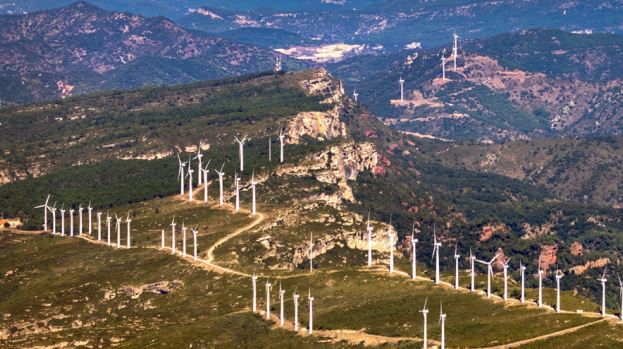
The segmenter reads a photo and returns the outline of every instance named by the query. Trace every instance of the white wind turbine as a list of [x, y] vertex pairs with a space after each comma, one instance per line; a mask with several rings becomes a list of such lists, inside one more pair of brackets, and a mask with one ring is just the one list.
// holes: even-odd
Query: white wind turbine
[[440, 302], [440, 318], [439, 322], [441, 334], [441, 349], [445, 349], [445, 325], [446, 315], [447, 314], [443, 313], [442, 305]]
[[224, 162], [220, 170], [221, 171], [216, 171], [219, 177], [219, 205], [222, 206], [223, 204], [223, 178], [225, 173], [223, 172]]
[[117, 216], [115, 213], [116, 223], [116, 230], [115, 228], [117, 235], [117, 248], [120, 248], [121, 244], [121, 238], [120, 240], [121, 232], [121, 226], [122, 218]]
[[268, 159], [270, 163], [272, 160], [272, 137], [269, 136], [268, 139]]
[[186, 228], [185, 223], [183, 220], [181, 231], [182, 229], [182, 257], [186, 257], [186, 236], [187, 226]]
[[81, 235], [83, 234], [83, 208], [81, 204], [80, 203], [78, 211], [79, 213], [79, 228], [78, 232], [80, 236]]
[[372, 234], [373, 228], [370, 224], [370, 212], [368, 212], [368, 219], [366, 228], [367, 232], [368, 251], [367, 255], [368, 267], [372, 266]]
[[240, 189], [240, 182], [241, 178], [238, 176], [236, 172], [235, 173], [234, 177], [235, 185], [235, 212], [238, 212], [240, 209], [240, 197], [239, 193]]
[[197, 170], [198, 176], [198, 181], [197, 185], [200, 186], [202, 183], [202, 169], [203, 171], [202, 163], [202, 159], [203, 155], [201, 152], [202, 142], [200, 141], [197, 151], [197, 155], [192, 159], [197, 159], [198, 161], [198, 166]]
[[356, 88], [353, 93], [354, 101], [357, 102], [358, 100], [358, 95], [359, 95], [356, 90]]
[[605, 276], [606, 276], [606, 268], [604, 268], [604, 271], [601, 278], [597, 280], [600, 281], [602, 285], [602, 299], [601, 312], [601, 316], [604, 317], [606, 316], [606, 284], [607, 280]]
[[175, 228], [176, 224], [174, 218], [175, 220], [175, 216], [174, 214], [172, 221], [172, 223], [170, 224], [172, 228], [172, 232], [171, 249], [171, 253], [174, 254], [175, 254], [175, 242], [176, 244], [175, 237]]
[[65, 236], [65, 215], [64, 202], [63, 204], [60, 210], [59, 210], [61, 214], [61, 236]]
[[475, 264], [476, 258], [473, 254], [471, 247], [470, 248], [470, 256], [469, 256], [471, 272], [471, 279], [470, 288], [471, 292], [474, 292], [475, 290]]
[[294, 331], [297, 332], [298, 330], [299, 323], [298, 318], [298, 306], [299, 294], [296, 293], [296, 290], [293, 294], [294, 312]]
[[508, 298], [508, 269], [511, 258], [508, 258], [503, 264], [503, 270], [504, 284], [504, 288], [503, 299], [506, 301]]
[[435, 258], [435, 284], [439, 284], [440, 282], [440, 275], [439, 254], [439, 250], [441, 246], [441, 243], [437, 240], [436, 236], [436, 232], [434, 229], [434, 240], [433, 247], [434, 245], [432, 258]]
[[245, 135], [241, 138], [243, 139], [237, 139], [239, 138], [235, 137], [235, 141], [239, 144], [239, 148], [240, 166], [240, 171], [243, 172], [244, 170], [244, 144], [247, 138], [247, 135]]
[[417, 276], [417, 250], [416, 246], [419, 241], [414, 235], [413, 228], [412, 233], [411, 239], [412, 251], [412, 257], [413, 255], [412, 262], [412, 279], [415, 280]]
[[556, 284], [556, 312], [560, 314], [561, 309], [560, 294], [560, 281], [561, 279], [564, 275], [565, 274], [558, 269], [557, 269], [555, 274]]
[[446, 74], [445, 69], [446, 63], [446, 59], [445, 55], [446, 51], [447, 50], [443, 49], [441, 58], [442, 72], [442, 81], [446, 82]]
[[427, 304], [427, 298], [426, 298], [423, 309], [418, 312], [421, 312], [423, 316], [424, 327], [423, 330], [423, 348], [425, 349], [428, 347], [427, 330], [427, 315], [429, 311], [428, 310], [426, 306]]
[[623, 282], [620, 277], [619, 275], [618, 277], [620, 288], [619, 297], [620, 295], [620, 318], [623, 322]]
[[403, 103], [404, 101], [404, 85], [405, 79], [404, 81], [402, 77], [399, 78], [400, 92], [400, 102]]
[[127, 239], [126, 246], [129, 250], [131, 247], [131, 220], [128, 211], [126, 219], [127, 229]]
[[254, 171], [253, 169], [251, 182], [252, 196], [252, 216], [255, 216], [256, 214], [256, 183], [254, 179]]
[[388, 226], [388, 230], [387, 235], [388, 233], [388, 239], [390, 254], [389, 268], [389, 272], [392, 273], [394, 272], [394, 246], [395, 242], [393, 240], [395, 235], [393, 231], [392, 232], [391, 219], [390, 217], [390, 225]]
[[74, 237], [74, 214], [75, 210], [70, 206], [69, 212], [70, 224], [70, 236]]
[[475, 260], [478, 262], [487, 265], [487, 297], [489, 298], [491, 295], [491, 279], [493, 276], [493, 269], [492, 264], [499, 256], [499, 254], [497, 254], [489, 261]]
[[161, 232], [161, 249], [164, 250], [165, 248], [165, 229], [163, 228]]
[[206, 165], [201, 171], [203, 175], [204, 195], [204, 202], [208, 203], [208, 176], [209, 170], [208, 168], [211, 161], [209, 159]]
[[52, 215], [52, 234], [55, 235], [57, 234], [56, 227], [56, 201], [51, 209]]
[[309, 310], [309, 314], [308, 333], [311, 335], [313, 332], [313, 304], [314, 298], [311, 294], [311, 292], [310, 289], [308, 294]]
[[193, 174], [194, 170], [191, 167], [191, 160], [189, 155], [189, 160], [188, 164], [189, 164], [188, 168], [188, 172], [187, 176], [189, 177], [188, 190], [188, 198], [189, 202], [192, 202], [193, 200], [193, 184], [192, 186], [193, 180]]
[[100, 241], [101, 241], [101, 221], [102, 213], [103, 212], [99, 211], [97, 213], [97, 227], [98, 235], [97, 240]]
[[460, 256], [458, 253], [458, 247], [459, 246], [455, 245], [455, 251], [454, 255], [455, 263], [455, 283], [454, 288], [457, 289], [459, 288], [459, 260]]
[[453, 33], [453, 41], [454, 39], [453, 48], [453, 68], [455, 72], [457, 69], [457, 65], [458, 47], [458, 40], [459, 36], [455, 33]]
[[196, 261], [197, 259], [197, 236], [198, 232], [197, 227], [194, 229], [191, 228], [191, 229], [193, 236], [193, 243], [194, 241], [193, 250], [193, 260]]
[[521, 287], [520, 302], [523, 304], [525, 301], [525, 276], [526, 266], [524, 265], [520, 262], [520, 269], [521, 283]]
[[34, 207], [35, 208], [43, 208], [44, 210], [44, 222], [43, 226], [45, 231], [49, 230], [48, 229], [48, 210], [50, 210], [50, 208], [48, 205], [49, 200], [50, 198], [50, 194], [48, 194], [44, 204]]
[[252, 310], [254, 313], [257, 312], [257, 282], [258, 276], [255, 274], [253, 274], [252, 277]]
[[282, 129], [281, 127], [279, 136], [280, 144], [280, 163], [283, 163], [284, 161], [284, 142], [285, 136], [283, 133], [283, 127]]
[[313, 273], [313, 245], [314, 247], [313, 240], [313, 233], [310, 232], [310, 243], [308, 251], [308, 257], [310, 265], [310, 273]]
[[267, 280], [265, 284], [266, 298], [266, 313], [265, 313], [267, 321], [268, 320], [270, 320], [270, 290], [272, 285], [271, 284], [269, 280]]
[[541, 268], [541, 261], [539, 257], [538, 276], [538, 301], [538, 306], [539, 308], [542, 307], [543, 300], [542, 295], [542, 284], [544, 272]]
[[185, 186], [184, 185], [184, 180], [186, 173], [185, 175], [184, 167], [185, 167], [187, 163], [186, 162], [182, 162], [180, 156], [179, 152], [178, 151], [177, 155], [179, 167], [178, 170], [178, 180], [180, 180], [180, 195], [184, 195]]
[[89, 204], [87, 208], [88, 212], [88, 234], [91, 235], [92, 235], [92, 211], [93, 209], [91, 205], [91, 202], [89, 202]]
[[280, 281], [279, 287], [279, 291], [280, 311], [280, 326], [283, 327], [285, 322], [284, 311], [284, 302], [285, 290], [282, 289], [282, 286]]

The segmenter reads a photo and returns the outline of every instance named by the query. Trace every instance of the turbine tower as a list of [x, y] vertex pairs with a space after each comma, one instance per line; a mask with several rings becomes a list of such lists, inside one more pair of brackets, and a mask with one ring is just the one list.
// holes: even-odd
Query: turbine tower
[[132, 220], [130, 218], [129, 213], [128, 211], [126, 219], [127, 229], [127, 249], [130, 249], [131, 247], [131, 222]]
[[282, 289], [282, 286], [280, 281], [279, 287], [279, 291], [280, 311], [280, 327], [283, 327], [285, 322], [284, 311], [284, 302], [285, 290]]
[[470, 248], [470, 256], [469, 256], [471, 271], [471, 275], [470, 291], [473, 292], [475, 291], [475, 264], [476, 258], [473, 254], [471, 247]]
[[59, 210], [61, 214], [61, 236], [65, 236], [65, 215], [64, 202], [63, 204], [60, 210]]
[[356, 103], [358, 100], [358, 95], [359, 95], [356, 90], [356, 88], [353, 93], [353, 96]]
[[542, 281], [544, 273], [544, 272], [541, 268], [540, 258], [539, 258], [538, 277], [539, 278], [538, 283], [539, 290], [538, 291], [538, 307], [541, 308], [542, 306], [542, 299], [543, 301], [542, 294]]
[[222, 206], [223, 204], [223, 181], [224, 171], [223, 173], [224, 162], [220, 170], [221, 171], [216, 171], [219, 177], [219, 205]]
[[600, 281], [602, 285], [602, 299], [601, 312], [601, 316], [604, 317], [606, 316], [606, 284], [607, 280], [605, 276], [606, 276], [606, 268], [604, 268], [604, 271], [601, 278], [597, 280]]
[[265, 285], [266, 297], [266, 319], [269, 320], [270, 320], [270, 292], [271, 284], [269, 280], [267, 280]]
[[172, 229], [172, 233], [171, 248], [171, 253], [174, 254], [175, 254], [175, 228], [176, 224], [174, 218], [175, 220], [175, 216], [173, 216], [171, 225]]
[[526, 266], [524, 265], [520, 262], [520, 266], [521, 284], [521, 289], [520, 302], [523, 304], [525, 301], [525, 276]]
[[50, 208], [48, 205], [49, 200], [50, 198], [50, 194], [48, 194], [44, 204], [34, 207], [35, 208], [43, 208], [44, 210], [44, 222], [43, 226], [45, 231], [49, 230], [48, 229], [48, 211]]
[[314, 247], [313, 240], [313, 233], [310, 232], [310, 244], [308, 252], [308, 257], [310, 264], [310, 273], [313, 273], [313, 245]]
[[251, 182], [252, 196], [252, 216], [255, 216], [256, 214], [256, 183], [254, 179], [254, 171], [253, 169]]
[[619, 297], [620, 295], [620, 318], [623, 322], [623, 282], [620, 277], [619, 275], [618, 277], [620, 288]]
[[243, 172], [244, 170], [244, 144], [248, 136], [244, 135], [241, 140], [236, 137], [235, 136], [235, 141], [239, 144], [239, 148], [240, 166], [240, 171]]
[[198, 174], [198, 180], [197, 184], [199, 187], [202, 183], [202, 169], [203, 171], [202, 163], [202, 159], [203, 155], [201, 152], [202, 142], [200, 141], [197, 151], [197, 155], [192, 159], [197, 159], [198, 161], [198, 166], [197, 170]]
[[165, 229], [163, 228], [161, 232], [161, 249], [164, 250], [165, 248]]
[[92, 211], [93, 209], [91, 205], [91, 202], [89, 202], [89, 204], [87, 208], [88, 212], [88, 234], [91, 235], [92, 235]]
[[193, 184], [192, 186], [193, 180], [193, 174], [194, 170], [191, 167], [191, 160], [189, 155], [189, 160], [188, 164], [189, 164], [188, 168], [188, 172], [187, 176], [189, 177], [188, 190], [188, 198], [189, 202], [192, 202], [193, 200]]
[[458, 40], [459, 36], [455, 33], [453, 33], [453, 69], [456, 73], [457, 68], [457, 64], [458, 48]]
[[411, 242], [412, 246], [412, 256], [413, 254], [412, 263], [412, 279], [415, 280], [417, 276], [417, 250], [416, 246], [419, 241], [414, 235], [413, 228], [412, 230]]
[[441, 341], [440, 345], [441, 349], [445, 349], [445, 323], [446, 315], [447, 314], [443, 313], [442, 305], [440, 302], [440, 318], [439, 323], [441, 334]]
[[81, 204], [80, 203], [78, 211], [79, 213], [79, 227], [78, 234], [81, 235], [83, 234], [83, 208]]
[[441, 243], [437, 241], [436, 235], [436, 231], [434, 231], [433, 256], [431, 256], [435, 258], [435, 284], [439, 284], [440, 282], [440, 275], [439, 256], [439, 250], [441, 246]]
[[184, 182], [185, 174], [184, 167], [186, 166], [186, 162], [182, 162], [180, 156], [179, 151], [177, 154], [179, 168], [178, 166], [178, 180], [180, 180], [180, 195], [184, 196], [184, 189], [185, 191]]
[[455, 245], [455, 251], [454, 255], [455, 263], [455, 283], [454, 288], [457, 289], [459, 288], [459, 260], [460, 256], [458, 253], [458, 247], [459, 246]]
[[367, 232], [367, 236], [368, 250], [367, 257], [368, 267], [372, 267], [372, 234], [373, 228], [370, 224], [370, 210], [368, 213], [368, 219], [366, 228]]
[[311, 294], [311, 293], [310, 289], [308, 294], [309, 308], [309, 321], [308, 326], [309, 324], [308, 332], [310, 335], [313, 334], [313, 304], [314, 298]]
[[558, 269], [557, 268], [555, 276], [556, 282], [556, 312], [560, 314], [561, 309], [560, 294], [560, 281], [561, 279], [564, 275], [565, 274]]
[[487, 270], [488, 268], [487, 275], [487, 297], [489, 298], [491, 295], [491, 279], [493, 276], [493, 271], [492, 264], [499, 256], [499, 254], [497, 254], [489, 261], [475, 260], [478, 262], [487, 265]]
[[198, 231], [196, 227], [195, 229], [191, 229], [193, 236], [193, 260], [196, 261], [197, 259], [197, 237]]
[[258, 278], [256, 274], [254, 273], [252, 276], [252, 310], [254, 313], [257, 312], [257, 280]]
[[395, 242], [393, 240], [395, 235], [394, 232], [390, 229], [392, 229], [391, 222], [391, 218], [390, 220], [390, 224], [388, 227], [388, 239], [390, 254], [389, 268], [389, 272], [392, 273], [394, 272], [394, 246]]
[[51, 209], [52, 215], [52, 234], [55, 235], [57, 234], [56, 227], [56, 201]]
[[445, 55], [446, 51], [445, 48], [442, 52], [441, 60], [442, 72], [442, 81], [445, 82], [446, 80], [445, 66], [446, 64], [446, 59]]
[[204, 195], [204, 202], [207, 203], [208, 201], [208, 176], [209, 170], [208, 168], [211, 161], [209, 159], [206, 165], [201, 171], [203, 175]]
[[269, 136], [268, 139], [268, 159], [270, 163], [272, 160], [272, 137]]
[[186, 236], [187, 226], [186, 228], [185, 223], [183, 220], [182, 229], [181, 227], [183, 240], [182, 243], [182, 257], [186, 257]]
[[282, 129], [281, 127], [279, 136], [280, 144], [280, 163], [283, 163], [284, 161], [284, 142], [285, 136], [283, 133], [283, 127]]
[[511, 258], [508, 258], [503, 264], [504, 285], [504, 290], [503, 299], [506, 301], [508, 298], [508, 269]]
[[116, 223], [116, 227], [117, 243], [116, 247], [119, 248], [120, 248], [121, 244], [120, 240], [121, 232], [121, 226], [122, 218], [118, 217], [115, 213]]
[[404, 101], [404, 84], [405, 80], [401, 77], [399, 78], [400, 92], [400, 99], [401, 105]]
[[102, 213], [103, 212], [99, 211], [97, 213], [97, 226], [98, 236], [97, 240], [100, 241], [101, 241], [101, 221]]
[[422, 313], [423, 317], [424, 326], [423, 333], [423, 348], [426, 349], [427, 349], [428, 345], [427, 332], [427, 318], [428, 310], [426, 306], [427, 304], [427, 300], [426, 298], [423, 309], [419, 311]]
[[74, 209], [70, 207], [69, 211], [70, 225], [70, 236], [74, 237], [74, 214], [75, 210]]
[[298, 320], [298, 306], [299, 294], [296, 293], [296, 290], [293, 294], [294, 312], [294, 331], [297, 332], [298, 332], [299, 321]]
[[112, 217], [110, 216], [108, 210], [107, 212], [106, 220], [107, 222], [107, 245], [110, 246], [111, 244], [111, 223]]
[[238, 212], [240, 209], [240, 202], [239, 198], [240, 198], [239, 194], [240, 188], [240, 182], [241, 178], [235, 173], [234, 177], [235, 181], [235, 212]]

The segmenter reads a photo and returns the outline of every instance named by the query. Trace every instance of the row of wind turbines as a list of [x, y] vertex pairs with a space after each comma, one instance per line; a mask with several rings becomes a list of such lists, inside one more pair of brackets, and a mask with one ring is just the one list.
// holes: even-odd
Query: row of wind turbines
[[[56, 207], [56, 201], [51, 207], [49, 204], [51, 195], [48, 195], [44, 204], [34, 207], [44, 210], [44, 216], [43, 229], [48, 232], [48, 212], [52, 217], [51, 221], [52, 225], [52, 235], [69, 236], [82, 236], [84, 233], [83, 215], [84, 207], [80, 204], [77, 211], [79, 213], [76, 215], [76, 210], [72, 207], [68, 210], [64, 209], [64, 203], [59, 210]], [[122, 224], [125, 220], [115, 214], [116, 226], [115, 224], [116, 242], [116, 247], [121, 248]], [[88, 235], [93, 235], [93, 209], [90, 202], [86, 208], [87, 212], [88, 224], [86, 224], [88, 231]], [[131, 248], [131, 219], [128, 211], [125, 221], [126, 225], [126, 248]], [[96, 212], [97, 220], [96, 224], [98, 241], [102, 241], [102, 211]], [[106, 219], [107, 245], [111, 246], [111, 222], [113, 218], [106, 211]], [[68, 213], [69, 225], [69, 230], [66, 235], [66, 229], [65, 222], [66, 212]], [[58, 220], [56, 216], [57, 210], [60, 212], [60, 230], [57, 231], [57, 222]], [[76, 233], [75, 229], [74, 219], [77, 215], [78, 221], [78, 228]]]
[[[470, 248], [469, 260], [470, 264], [470, 292], [476, 292], [475, 283], [476, 274], [475, 265], [477, 262], [487, 267], [487, 287], [485, 292], [488, 299], [492, 296], [493, 263], [500, 257], [499, 253], [489, 260], [477, 259]], [[431, 258], [435, 260], [435, 269], [434, 284], [441, 284], [440, 273], [440, 250], [442, 243], [437, 239], [436, 232], [433, 230], [433, 250]], [[389, 264], [388, 269], [389, 273], [394, 273], [394, 251], [395, 243], [394, 239], [397, 234], [392, 230], [391, 221], [387, 230], [387, 237], [389, 248]], [[412, 256], [411, 275], [411, 279], [417, 280], [417, 246], [418, 240], [412, 231], [411, 240], [411, 249]], [[367, 233], [367, 263], [368, 267], [373, 266], [372, 249], [372, 237], [374, 229], [370, 224], [369, 215], [366, 227]], [[511, 258], [507, 258], [502, 262], [503, 272], [503, 279], [504, 285], [502, 298], [505, 302], [509, 300], [508, 289], [509, 273], [509, 265]], [[557, 313], [561, 313], [560, 280], [565, 276], [561, 270], [557, 269], [554, 275], [556, 282], [556, 304], [554, 309]], [[601, 309], [600, 313], [602, 317], [607, 317], [606, 298], [606, 270], [605, 268], [601, 278], [597, 280], [601, 283], [602, 289]], [[537, 276], [538, 280], [538, 297], [535, 303], [541, 308], [543, 307], [543, 297], [542, 290], [545, 271], [541, 268], [540, 259]], [[454, 278], [453, 289], [460, 289], [459, 283], [460, 257], [457, 246], [455, 246], [454, 259]], [[526, 303], [525, 292], [525, 276], [526, 266], [520, 262], [519, 269], [521, 281], [520, 298], [520, 304]], [[619, 277], [620, 310], [621, 308], [620, 318], [623, 322], [623, 280]]]

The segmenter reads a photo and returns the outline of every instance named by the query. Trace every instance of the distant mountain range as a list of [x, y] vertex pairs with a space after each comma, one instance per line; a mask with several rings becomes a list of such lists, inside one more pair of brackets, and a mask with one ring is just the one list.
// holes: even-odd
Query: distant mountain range
[[[78, 2], [66, 7], [23, 15], [0, 16], [0, 36], [2, 43], [0, 54], [0, 104], [17, 103], [53, 98], [105, 89], [132, 88], [144, 85], [173, 84], [271, 70], [274, 66], [278, 54], [271, 50], [231, 41], [217, 36], [187, 30], [162, 17], [146, 18], [128, 13], [107, 11], [83, 2]], [[291, 69], [306, 67], [305, 63], [284, 57], [284, 67]]]
[[[456, 72], [453, 68], [452, 46], [429, 50], [414, 50], [385, 55], [356, 57], [330, 66], [330, 70], [345, 81], [346, 87], [352, 92], [355, 88], [359, 94], [359, 101], [400, 130], [449, 139], [473, 139], [487, 141], [552, 137], [623, 134], [623, 95], [620, 87], [623, 77], [623, 36], [608, 34], [574, 34], [557, 30], [528, 30], [504, 34], [483, 40], [470, 40], [460, 45]], [[447, 80], [443, 82], [441, 63], [442, 49], [446, 50], [446, 66]], [[405, 100], [401, 104], [398, 80], [402, 77], [405, 81]]]

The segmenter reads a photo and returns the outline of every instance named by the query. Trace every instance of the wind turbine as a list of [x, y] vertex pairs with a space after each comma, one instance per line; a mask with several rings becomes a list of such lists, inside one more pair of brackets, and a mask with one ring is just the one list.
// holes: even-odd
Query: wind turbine
[[120, 248], [121, 242], [120, 244], [121, 228], [121, 224], [122, 218], [118, 217], [115, 213], [116, 223], [117, 242], [117, 248]]
[[202, 169], [203, 171], [202, 163], [202, 159], [203, 155], [201, 152], [202, 142], [200, 141], [197, 151], [197, 155], [192, 159], [197, 159], [198, 161], [198, 170], [197, 168], [198, 176], [198, 181], [197, 185], [200, 186], [202, 183]]
[[368, 267], [372, 267], [372, 234], [373, 228], [370, 224], [370, 212], [368, 212], [368, 219], [366, 228], [367, 232], [368, 251], [367, 258], [368, 263]]
[[174, 218], [175, 220], [175, 216], [174, 214], [172, 221], [172, 223], [170, 224], [172, 228], [172, 232], [171, 249], [171, 253], [174, 254], [175, 254], [175, 242], [176, 244], [175, 237], [175, 228], [176, 224]]
[[283, 133], [283, 127], [282, 129], [281, 127], [279, 136], [280, 144], [280, 163], [283, 163], [284, 161], [284, 142], [285, 136]]
[[353, 93], [353, 96], [356, 103], [358, 100], [358, 95], [359, 95], [356, 90], [356, 88]]
[[48, 229], [48, 211], [50, 208], [48, 205], [49, 200], [50, 198], [50, 194], [48, 194], [44, 204], [34, 207], [35, 208], [43, 208], [44, 210], [44, 222], [43, 226], [45, 231], [49, 230]]
[[605, 276], [606, 276], [606, 268], [604, 268], [604, 271], [601, 278], [597, 280], [600, 281], [602, 285], [602, 299], [601, 312], [601, 316], [604, 317], [606, 316], [606, 284], [607, 280]]
[[193, 200], [193, 184], [192, 186], [193, 180], [193, 174], [194, 170], [191, 167], [191, 160], [189, 155], [189, 160], [188, 164], [189, 164], [188, 168], [188, 172], [187, 176], [189, 177], [188, 190], [188, 198], [189, 202], [192, 202]]
[[74, 214], [75, 210], [70, 206], [69, 212], [70, 224], [70, 236], [74, 237]]
[[457, 65], [458, 47], [458, 40], [459, 36], [455, 33], [453, 33], [453, 38], [454, 42], [453, 47], [453, 68], [455, 72], [457, 69]]
[[187, 228], [185, 225], [184, 221], [183, 220], [181, 231], [182, 229], [182, 237], [183, 235], [182, 242], [182, 257], [186, 257], [186, 234]]
[[459, 246], [455, 245], [455, 251], [454, 255], [455, 263], [455, 286], [454, 284], [455, 289], [458, 289], [459, 287], [459, 260], [460, 256], [458, 253], [458, 247]]
[[623, 282], [620, 277], [619, 275], [618, 277], [620, 288], [619, 297], [620, 295], [620, 318], [623, 322]]
[[411, 240], [412, 248], [412, 253], [413, 257], [412, 262], [412, 279], [415, 280], [417, 276], [417, 251], [416, 246], [419, 241], [419, 240], [415, 238], [414, 233], [414, 227], [413, 225], [412, 232]]
[[439, 322], [441, 333], [441, 349], [445, 349], [445, 325], [446, 315], [447, 314], [443, 313], [442, 305], [440, 302], [440, 318]]
[[285, 290], [282, 289], [282, 286], [280, 281], [279, 287], [279, 291], [280, 309], [280, 326], [283, 327], [284, 325], [285, 320], [284, 313], [284, 300]]
[[556, 299], [556, 312], [560, 314], [561, 309], [560, 294], [560, 280], [564, 275], [565, 274], [558, 269], [557, 268], [555, 276], [556, 282], [556, 294], [557, 292]]
[[254, 171], [253, 169], [251, 182], [252, 196], [252, 216], [255, 216], [256, 212], [256, 183], [254, 180]]
[[313, 332], [313, 304], [314, 298], [311, 294], [311, 293], [310, 289], [308, 294], [309, 308], [309, 321], [308, 326], [309, 324], [308, 333], [311, 335]]
[[299, 294], [296, 293], [296, 290], [293, 295], [294, 311], [294, 331], [297, 332], [298, 330], [299, 323], [298, 318], [298, 306]]
[[61, 214], [61, 236], [65, 236], [65, 215], [64, 202], [63, 204], [60, 210], [59, 210]]
[[52, 215], [52, 234], [55, 235], [57, 234], [56, 229], [56, 201], [51, 209]]
[[88, 226], [89, 224], [88, 231], [89, 235], [92, 235], [92, 211], [93, 209], [91, 205], [91, 202], [89, 202], [89, 204], [87, 208], [88, 212]]
[[404, 85], [405, 79], [404, 81], [402, 77], [399, 78], [400, 92], [400, 102], [403, 103], [404, 101]]
[[445, 82], [446, 80], [445, 67], [446, 63], [446, 59], [445, 55], [446, 51], [447, 50], [443, 49], [441, 58], [442, 72], [442, 81]]
[[78, 211], [79, 213], [79, 228], [78, 232], [80, 236], [81, 235], [83, 234], [83, 208], [81, 204], [80, 203]]
[[252, 310], [254, 313], [257, 312], [257, 280], [258, 278], [256, 274], [254, 273], [252, 276]]
[[470, 249], [470, 256], [469, 256], [471, 272], [471, 279], [470, 288], [471, 292], [474, 292], [475, 290], [475, 262], [476, 258], [473, 254], [471, 246]]
[[234, 177], [235, 183], [235, 212], [238, 212], [240, 209], [240, 197], [239, 193], [240, 189], [240, 182], [241, 178], [238, 176], [236, 172], [235, 173]]
[[223, 173], [224, 162], [220, 170], [221, 171], [216, 171], [219, 177], [219, 205], [222, 206], [223, 204], [223, 181], [224, 171]]
[[126, 219], [127, 229], [127, 248], [130, 249], [131, 245], [131, 220], [128, 211]]
[[197, 259], [197, 236], [198, 232], [197, 228], [193, 229], [191, 227], [191, 229], [193, 236], [193, 243], [194, 241], [193, 250], [193, 260], [196, 261]]
[[268, 159], [270, 163], [272, 160], [272, 137], [269, 136], [268, 139]]
[[487, 265], [487, 270], [488, 268], [487, 275], [487, 297], [489, 298], [491, 295], [491, 279], [493, 276], [493, 271], [492, 264], [499, 256], [499, 254], [496, 254], [489, 262], [476, 259], [477, 262]]
[[395, 235], [393, 231], [390, 229], [392, 229], [391, 222], [391, 217], [390, 220], [390, 224], [388, 227], [388, 233], [387, 231], [388, 236], [388, 240], [390, 253], [389, 272], [392, 273], [394, 272], [394, 243], [393, 239]]
[[422, 313], [423, 317], [424, 324], [423, 337], [423, 348], [426, 349], [427, 349], [428, 345], [427, 334], [427, 315], [429, 311], [428, 310], [426, 306], [427, 304], [427, 298], [426, 298], [423, 309], [419, 311]]
[[270, 320], [270, 292], [271, 284], [269, 280], [267, 280], [265, 285], [266, 297], [266, 319], [269, 320]]
[[508, 298], [508, 269], [511, 258], [508, 258], [503, 264], [504, 285], [504, 290], [503, 299], [506, 301]]
[[520, 302], [523, 304], [525, 301], [525, 276], [526, 266], [524, 265], [520, 262], [520, 266], [521, 284], [521, 291]]
[[437, 241], [436, 235], [436, 231], [434, 230], [433, 256], [431, 256], [435, 258], [435, 284], [439, 284], [440, 282], [440, 276], [439, 257], [439, 250], [441, 246], [441, 243]]
[[208, 203], [208, 176], [209, 170], [208, 168], [211, 161], [209, 159], [206, 165], [201, 171], [203, 175], [204, 195], [204, 202]]
[[313, 273], [313, 245], [314, 247], [313, 240], [313, 233], [310, 232], [310, 243], [308, 253], [308, 257], [310, 265], [310, 273]]
[[243, 172], [244, 170], [244, 144], [247, 138], [247, 135], [244, 135], [241, 140], [236, 137], [235, 136], [235, 141], [239, 144], [239, 148], [240, 166], [240, 171]]
[[542, 307], [542, 299], [543, 301], [542, 294], [542, 281], [544, 273], [544, 272], [541, 268], [541, 261], [539, 257], [538, 276], [539, 280], [538, 285], [539, 288], [538, 293], [538, 306], [539, 308]]
[[101, 221], [102, 213], [103, 212], [99, 211], [97, 213], [97, 226], [98, 236], [97, 240], [100, 241], [101, 241]]
[[161, 249], [164, 250], [165, 248], [165, 229], [162, 229], [161, 234]]
[[185, 167], [187, 163], [186, 162], [182, 162], [180, 156], [179, 152], [178, 151], [177, 155], [179, 167], [178, 170], [178, 180], [180, 180], [180, 195], [184, 196], [184, 188], [185, 190], [184, 183], [185, 174], [184, 167]]

